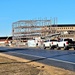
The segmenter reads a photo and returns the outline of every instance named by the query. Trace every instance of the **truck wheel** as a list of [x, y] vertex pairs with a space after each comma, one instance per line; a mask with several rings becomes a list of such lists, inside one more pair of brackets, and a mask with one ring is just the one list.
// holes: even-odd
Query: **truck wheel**
[[58, 44], [56, 48], [58, 51], [60, 48], [59, 49]]
[[74, 49], [75, 51], [75, 46]]
[[50, 44], [49, 49], [51, 49], [52, 48]]
[[64, 45], [64, 50], [66, 50], [66, 47]]
[[51, 49], [54, 50], [54, 47], [52, 45]]
[[66, 47], [64, 43], [64, 50], [66, 50]]
[[43, 45], [43, 48], [46, 49], [45, 45]]

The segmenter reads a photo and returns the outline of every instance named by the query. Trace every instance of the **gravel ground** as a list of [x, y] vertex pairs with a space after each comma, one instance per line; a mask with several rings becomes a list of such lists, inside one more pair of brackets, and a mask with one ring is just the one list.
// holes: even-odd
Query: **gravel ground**
[[23, 62], [19, 62], [15, 60], [7, 58], [7, 57], [0, 56], [0, 75], [75, 75], [75, 72], [74, 72], [67, 70], [55, 67], [42, 64], [34, 62], [33, 62], [29, 64]]

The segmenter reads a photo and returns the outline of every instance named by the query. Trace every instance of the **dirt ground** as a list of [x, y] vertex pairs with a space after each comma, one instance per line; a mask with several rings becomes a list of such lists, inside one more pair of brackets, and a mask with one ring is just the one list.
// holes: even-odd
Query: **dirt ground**
[[8, 55], [0, 53], [0, 75], [75, 75], [75, 72], [67, 70], [61, 68], [53, 67], [55, 66], [50, 66], [43, 64], [35, 62], [26, 63], [31, 60], [27, 60], [20, 58]]

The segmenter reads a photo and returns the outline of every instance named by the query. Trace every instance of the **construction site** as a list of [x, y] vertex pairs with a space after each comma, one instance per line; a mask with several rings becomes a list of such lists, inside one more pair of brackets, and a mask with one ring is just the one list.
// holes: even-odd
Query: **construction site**
[[[13, 33], [12, 31], [13, 37], [14, 40], [18, 40], [19, 39], [20, 40], [33, 38], [42, 36], [46, 36], [46, 34], [44, 34], [48, 31], [47, 26], [51, 25], [51, 20], [19, 20], [21, 21], [14, 22], [12, 26], [12, 29]], [[44, 28], [45, 28], [45, 29], [44, 30]]]
[[49, 35], [50, 34], [55, 33], [56, 32], [56, 28], [54, 28], [50, 30], [49, 27], [50, 26], [51, 28], [52, 24], [53, 24], [56, 26], [57, 25], [55, 20], [57, 19], [54, 19], [54, 23], [52, 23], [52, 22], [51, 18], [50, 20], [46, 18], [45, 19], [31, 20], [21, 20], [13, 23], [12, 26], [12, 32], [13, 40], [19, 41], [20, 42], [24, 42], [28, 40], [29, 39], [42, 38]]
[[[28, 40], [33, 40], [34, 38], [36, 42], [41, 42], [42, 39], [54, 38], [58, 37], [63, 38], [73, 38], [75, 41], [75, 24], [58, 24], [57, 22], [57, 18], [50, 19], [44, 18], [45, 19], [37, 18], [39, 19], [29, 20], [22, 20], [15, 22], [12, 23], [12, 33], [11, 40], [9, 40], [10, 36], [9, 37], [5, 37], [5, 40], [3, 36], [3, 40], [5, 43], [9, 41], [13, 43], [17, 46], [18, 45], [24, 45], [25, 46]], [[2, 38], [1, 36], [1, 40], [2, 42]]]
[[16, 42], [16, 44], [19, 44], [17, 45], [22, 44], [26, 42], [31, 39], [37, 39], [39, 41], [43, 38], [47, 39], [45, 38], [49, 38], [53, 37], [51, 38], [57, 37], [70, 38], [74, 38], [75, 39], [74, 35], [75, 37], [74, 33], [75, 35], [75, 25], [73, 24], [57, 24], [57, 18], [50, 19], [44, 18], [46, 19], [39, 19], [35, 20], [37, 19], [31, 20], [21, 20], [13, 23], [12, 26], [12, 40]]

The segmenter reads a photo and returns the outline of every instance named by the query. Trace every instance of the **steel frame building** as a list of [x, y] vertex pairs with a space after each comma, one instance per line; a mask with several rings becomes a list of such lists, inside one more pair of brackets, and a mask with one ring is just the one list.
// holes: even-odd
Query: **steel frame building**
[[51, 20], [43, 19], [45, 20], [21, 20], [13, 23], [12, 26], [12, 32], [13, 40], [22, 40], [31, 39], [36, 37], [43, 36], [41, 37], [48, 35], [44, 33], [46, 33], [50, 31], [48, 28], [49, 25], [51, 25]]

